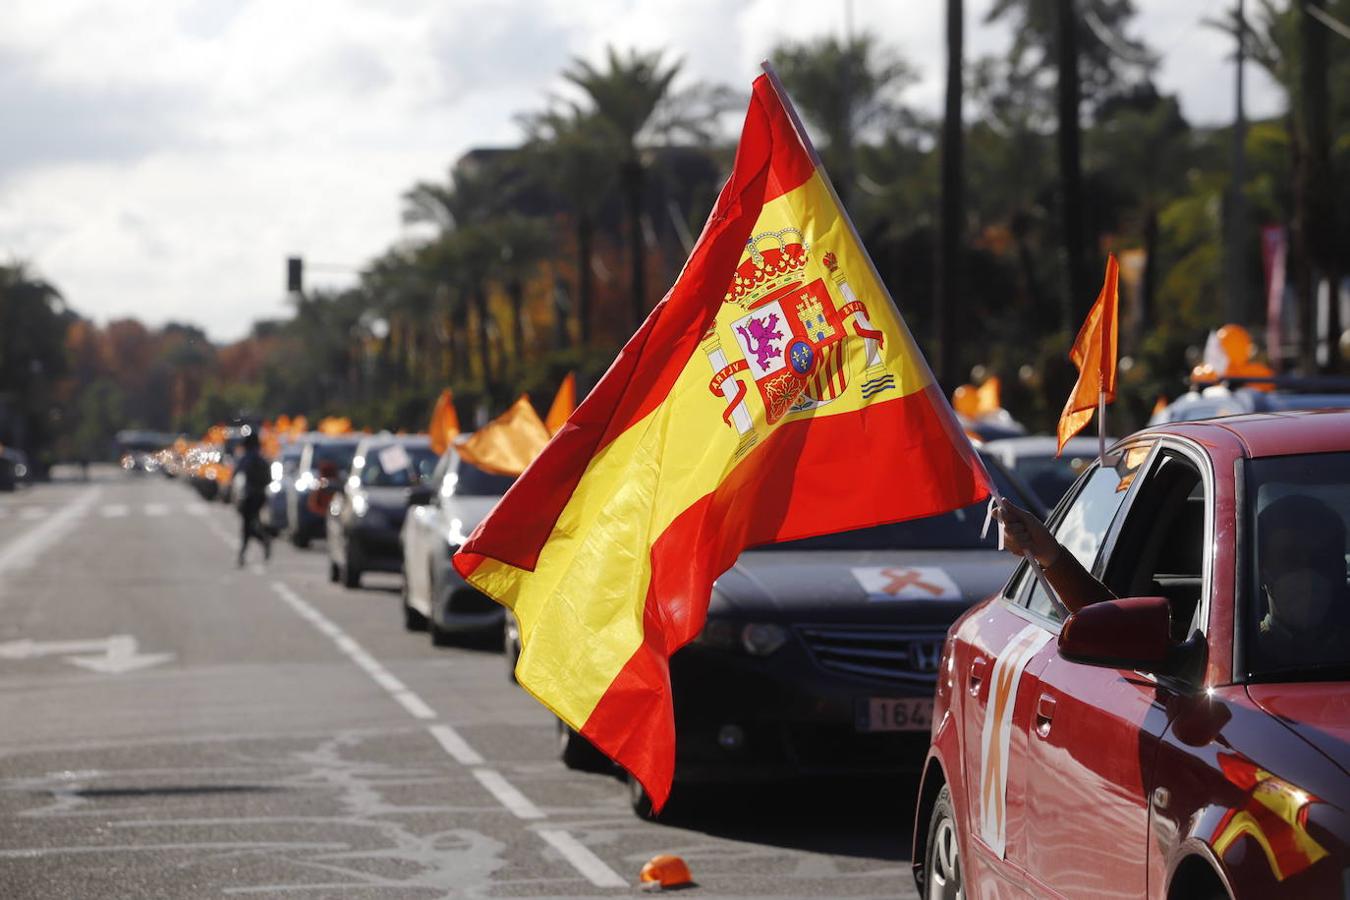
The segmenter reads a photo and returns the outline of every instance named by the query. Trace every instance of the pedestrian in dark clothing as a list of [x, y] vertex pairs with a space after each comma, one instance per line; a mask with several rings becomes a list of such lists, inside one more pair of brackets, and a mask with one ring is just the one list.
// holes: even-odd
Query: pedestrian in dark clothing
[[238, 566], [243, 567], [246, 549], [251, 536], [262, 543], [265, 559], [270, 559], [271, 547], [271, 537], [261, 525], [259, 515], [266, 500], [266, 489], [271, 479], [269, 463], [261, 454], [259, 440], [256, 432], [251, 431], [244, 436], [242, 444], [244, 451], [237, 463], [236, 471], [244, 476], [241, 493], [237, 501], [241, 519], [241, 541], [237, 559]]

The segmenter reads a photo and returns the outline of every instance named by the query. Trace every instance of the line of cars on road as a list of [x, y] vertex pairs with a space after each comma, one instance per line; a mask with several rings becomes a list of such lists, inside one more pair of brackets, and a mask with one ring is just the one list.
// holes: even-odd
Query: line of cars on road
[[[931, 519], [749, 550], [715, 585], [704, 632], [671, 659], [677, 734], [677, 801], [681, 785], [824, 774], [920, 776], [912, 856], [922, 896], [1350, 897], [1350, 417], [1350, 413], [1277, 413], [1152, 427], [1116, 443], [1100, 464], [1094, 438], [1069, 448], [1069, 489], [1055, 501], [1066, 475], [1047, 470], [1046, 438], [988, 443], [981, 451], [1003, 494], [1043, 516], [1061, 545], [1119, 598], [1067, 614], [1027, 562], [1019, 564], [982, 533], [982, 505]], [[274, 470], [273, 524], [299, 545], [324, 535], [331, 576], [353, 587], [372, 569], [402, 572], [402, 624], [437, 643], [505, 641], [508, 674], [519, 651], [519, 632], [509, 614], [460, 580], [449, 558], [513, 480], [476, 469], [451, 449], [437, 458], [424, 436], [304, 436]], [[571, 769], [614, 772], [585, 740], [558, 722], [558, 756]], [[629, 780], [630, 800], [640, 816], [652, 810], [639, 785]]]

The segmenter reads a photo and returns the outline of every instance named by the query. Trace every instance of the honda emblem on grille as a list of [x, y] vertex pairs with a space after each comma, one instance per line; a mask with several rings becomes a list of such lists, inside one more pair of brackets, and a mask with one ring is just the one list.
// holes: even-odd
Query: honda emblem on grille
[[909, 656], [913, 670], [924, 673], [933, 673], [937, 671], [940, 660], [941, 648], [939, 642], [929, 641], [916, 641], [910, 641], [909, 650]]

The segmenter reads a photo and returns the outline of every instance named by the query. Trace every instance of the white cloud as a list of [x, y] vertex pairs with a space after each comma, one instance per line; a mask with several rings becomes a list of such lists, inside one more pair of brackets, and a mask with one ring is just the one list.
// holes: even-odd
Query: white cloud
[[[532, 0], [403, 0], [394, 4], [350, 0], [200, 0], [170, 4], [157, 0], [10, 0], [0, 38], [0, 112], [10, 133], [0, 150], [0, 257], [30, 258], [80, 312], [102, 319], [133, 314], [155, 324], [171, 319], [198, 322], [217, 338], [239, 337], [254, 317], [283, 315], [284, 257], [298, 252], [311, 262], [358, 268], [400, 236], [400, 193], [419, 179], [438, 179], [463, 150], [518, 140], [517, 114], [543, 106], [549, 93], [567, 90], [558, 73], [577, 55], [596, 58], [606, 45], [664, 48], [684, 61], [686, 77], [745, 89], [775, 41], [844, 32], [846, 3], [817, 0], [756, 0], [736, 5], [710, 0]], [[1186, 115], [1199, 122], [1219, 122], [1230, 116], [1232, 71], [1223, 37], [1196, 25], [1223, 3], [1140, 0], [1138, 32], [1163, 55], [1161, 87], [1181, 91]], [[873, 30], [917, 66], [922, 79], [905, 98], [931, 112], [939, 110], [945, 64], [942, 2], [857, 0], [851, 4], [853, 28]], [[1007, 42], [1007, 31], [981, 23], [991, 0], [967, 3], [967, 56], [995, 52]], [[1282, 102], [1276, 89], [1254, 72], [1249, 84], [1253, 115], [1271, 114]], [[352, 277], [338, 273], [310, 278], [311, 283], [343, 283]]]

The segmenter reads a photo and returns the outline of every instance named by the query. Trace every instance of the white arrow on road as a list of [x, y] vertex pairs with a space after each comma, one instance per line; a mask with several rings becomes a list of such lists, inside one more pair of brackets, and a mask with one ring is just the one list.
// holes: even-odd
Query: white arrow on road
[[[0, 658], [20, 660], [53, 655], [66, 655], [66, 662], [89, 670], [106, 674], [120, 674], [161, 664], [175, 658], [175, 653], [138, 653], [138, 642], [132, 635], [115, 635], [107, 638], [97, 639], [40, 642], [29, 639], [23, 639], [0, 644]], [[67, 655], [88, 653], [101, 651], [95, 655]]]

